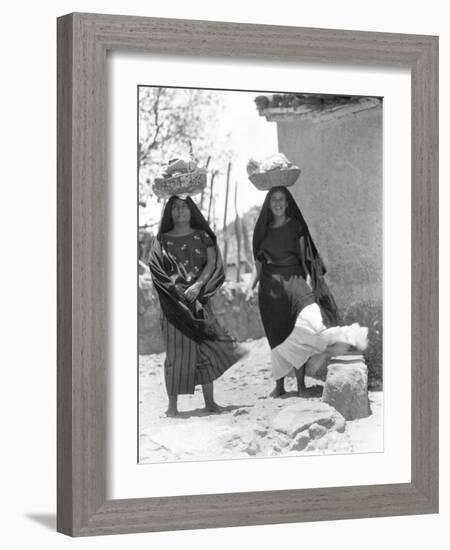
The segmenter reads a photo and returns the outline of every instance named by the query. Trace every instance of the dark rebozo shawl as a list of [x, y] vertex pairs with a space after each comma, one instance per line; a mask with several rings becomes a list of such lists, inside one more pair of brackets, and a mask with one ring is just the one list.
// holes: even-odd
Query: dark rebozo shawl
[[167, 274], [168, 268], [175, 271], [179, 270], [177, 263], [168, 255], [161, 243], [161, 235], [169, 231], [173, 228], [171, 213], [173, 201], [178, 197], [173, 196], [168, 201], [164, 209], [159, 229], [150, 254], [149, 266], [155, 288], [157, 292], [162, 310], [168, 321], [185, 335], [196, 342], [200, 342], [206, 339], [214, 340], [219, 336], [216, 331], [214, 323], [205, 318], [203, 306], [214, 293], [218, 290], [225, 280], [223, 264], [216, 237], [203, 216], [190, 197], [185, 198], [191, 212], [191, 228], [205, 231], [211, 238], [214, 244], [216, 260], [214, 269], [195, 302], [190, 303], [177, 290], [175, 285]]
[[303, 229], [305, 245], [305, 259], [306, 267], [311, 277], [311, 283], [318, 304], [321, 308], [325, 324], [332, 326], [338, 325], [340, 320], [338, 308], [333, 296], [324, 279], [326, 268], [319, 254], [311, 235], [307, 224], [294, 198], [286, 187], [273, 187], [267, 194], [261, 209], [261, 211], [256, 223], [253, 236], [253, 253], [256, 260], [261, 246], [269, 227], [273, 220], [273, 215], [270, 209], [270, 198], [273, 193], [280, 190], [284, 192], [288, 203], [286, 215], [299, 221]]

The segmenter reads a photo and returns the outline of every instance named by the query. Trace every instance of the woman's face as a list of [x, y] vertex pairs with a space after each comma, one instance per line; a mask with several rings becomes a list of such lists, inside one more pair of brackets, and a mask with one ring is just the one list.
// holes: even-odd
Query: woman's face
[[282, 191], [275, 191], [270, 198], [270, 207], [271, 211], [275, 217], [282, 217], [285, 215], [287, 207], [287, 201], [285, 193]]
[[190, 210], [188, 204], [183, 200], [178, 198], [173, 201], [171, 212], [174, 225], [181, 224], [189, 223], [191, 216]]

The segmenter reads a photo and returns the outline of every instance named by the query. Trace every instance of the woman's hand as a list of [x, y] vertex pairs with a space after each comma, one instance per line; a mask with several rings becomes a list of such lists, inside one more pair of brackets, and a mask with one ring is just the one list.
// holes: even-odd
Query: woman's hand
[[312, 289], [312, 280], [310, 274], [307, 274], [306, 278], [306, 282], [311, 289]]
[[250, 286], [249, 286], [246, 291], [245, 297], [245, 301], [251, 304], [252, 306], [255, 302], [255, 290]]
[[190, 302], [192, 302], [196, 300], [199, 294], [202, 287], [201, 283], [197, 282], [195, 282], [185, 290], [184, 295], [186, 299]]

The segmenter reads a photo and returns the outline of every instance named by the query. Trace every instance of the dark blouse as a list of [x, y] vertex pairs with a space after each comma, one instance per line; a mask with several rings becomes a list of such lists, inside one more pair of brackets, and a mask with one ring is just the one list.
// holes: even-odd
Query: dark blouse
[[290, 219], [286, 224], [276, 228], [269, 228], [262, 242], [258, 257], [262, 265], [258, 298], [262, 321], [270, 345], [272, 349], [285, 340], [292, 331], [299, 313], [306, 306], [315, 303], [315, 295], [306, 281], [304, 261], [301, 256], [300, 238], [307, 233], [300, 221], [295, 219]]
[[304, 233], [304, 229], [298, 220], [292, 218], [282, 226], [269, 228], [261, 246], [258, 258], [261, 262], [278, 266], [283, 267], [299, 265], [302, 266], [300, 245], [299, 240]]
[[204, 231], [195, 229], [187, 235], [180, 236], [167, 234], [167, 233], [161, 235], [161, 243], [170, 258], [173, 262], [167, 263], [166, 268], [167, 273], [171, 278], [175, 284], [180, 284], [184, 287], [193, 284], [200, 275], [204, 268], [207, 262], [207, 247], [214, 247], [214, 243], [208, 234]]

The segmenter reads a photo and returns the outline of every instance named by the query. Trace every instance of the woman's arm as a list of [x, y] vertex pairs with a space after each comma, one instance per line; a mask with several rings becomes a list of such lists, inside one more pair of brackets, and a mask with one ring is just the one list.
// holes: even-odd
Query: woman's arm
[[214, 270], [216, 262], [216, 253], [214, 247], [206, 247], [207, 257], [207, 261], [204, 268], [201, 273], [196, 282], [200, 284], [200, 289], [204, 286], [210, 277]]
[[249, 287], [252, 291], [255, 288], [260, 278], [261, 272], [261, 263], [259, 260], [255, 260], [255, 264], [253, 269], [252, 274], [249, 285]]
[[246, 300], [251, 300], [253, 297], [253, 292], [260, 278], [261, 272], [261, 262], [255, 259], [255, 263], [250, 280], [246, 293]]
[[188, 301], [194, 301], [198, 296], [202, 288], [206, 283], [213, 272], [215, 267], [216, 261], [216, 253], [214, 247], [206, 247], [207, 257], [207, 261], [202, 271], [196, 281], [190, 286], [186, 290], [184, 294]]

